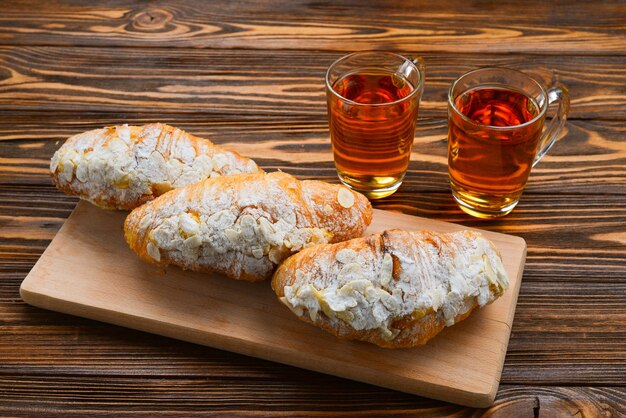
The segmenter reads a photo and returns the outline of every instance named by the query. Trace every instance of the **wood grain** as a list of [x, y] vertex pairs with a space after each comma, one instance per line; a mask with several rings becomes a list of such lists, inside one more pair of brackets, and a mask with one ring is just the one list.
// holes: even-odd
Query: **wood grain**
[[[123, 121], [138, 125], [157, 120], [169, 123], [238, 151], [256, 160], [265, 170], [281, 169], [302, 177], [337, 181], [330, 144], [327, 122], [323, 117], [308, 117], [256, 116], [240, 117], [224, 115], [194, 115], [158, 117], [148, 114], [139, 115], [119, 114], [103, 116], [88, 114], [78, 119], [71, 114], [0, 115], [0, 183], [50, 185], [48, 170], [50, 156], [70, 136], [83, 131]], [[552, 194], [559, 193], [601, 195], [626, 193], [626, 143], [623, 139], [626, 128], [620, 121], [576, 121], [568, 122], [566, 134], [532, 172], [527, 190], [531, 194]], [[449, 203], [433, 202], [417, 199], [416, 193], [432, 192], [449, 193], [447, 169], [447, 121], [443, 119], [419, 119], [407, 180], [400, 192], [385, 200], [386, 207], [396, 206], [401, 210], [424, 211], [431, 216], [455, 216], [454, 206], [446, 207]], [[542, 217], [537, 212], [535, 218]]]
[[[626, 267], [623, 262], [623, 251], [626, 245], [617, 231], [626, 219], [626, 197], [600, 196], [582, 197], [578, 195], [560, 196], [558, 200], [553, 196], [527, 195], [516, 210], [506, 220], [484, 221], [475, 220], [464, 214], [454, 205], [448, 193], [435, 193], [427, 195], [428, 203], [410, 205], [411, 194], [405, 196], [403, 205], [384, 202], [375, 203], [376, 207], [388, 210], [402, 210], [418, 215], [428, 215], [434, 219], [454, 221], [462, 225], [521, 236], [530, 243], [526, 270], [539, 280], [559, 280], [583, 283], [597, 281], [623, 282]], [[47, 216], [39, 217], [35, 211], [21, 218], [21, 222], [4, 220], [22, 231], [24, 236], [35, 236], [32, 240], [15, 237], [15, 229], [6, 231], [0, 230], [0, 236], [6, 243], [19, 241], [25, 244], [38, 244], [41, 240], [36, 236], [53, 237], [73, 208], [65, 196], [60, 196], [59, 206], [64, 212], [53, 217]], [[613, 207], [611, 212], [593, 228], [584, 226], [599, 218], [597, 214], [577, 210], [583, 205], [601, 207], [608, 204]], [[536, 224], [534, 228], [523, 229], [520, 225], [538, 211], [542, 214], [533, 218]], [[426, 210], [431, 204], [442, 209], [436, 213]], [[51, 185], [46, 192], [53, 196], [58, 193]], [[0, 206], [0, 212], [13, 210]], [[0, 185], [0, 196], [3, 189]]]
[[[227, 377], [216, 375], [199, 379], [187, 378], [177, 379], [175, 385], [158, 378], [109, 378], [105, 379], [83, 376], [52, 377], [0, 376], [0, 413], [8, 415], [39, 414], [45, 412], [50, 416], [118, 416], [122, 415], [197, 416], [345, 416], [440, 417], [473, 417], [480, 416], [501, 418], [518, 417], [560, 417], [569, 416], [592, 417], [619, 417], [626, 413], [623, 400], [626, 395], [626, 388], [618, 387], [503, 386], [495, 403], [490, 409], [480, 410], [438, 402], [401, 393], [303, 371], [301, 375], [277, 381], [271, 375], [253, 378], [245, 376]], [[43, 397], [48, 400], [42, 408], [37, 401]], [[46, 390], [50, 387], [55, 387], [54, 393]]]
[[[216, 350], [210, 350], [189, 344], [178, 345], [174, 341], [32, 307], [25, 305], [16, 294], [25, 274], [13, 275], [0, 274], [0, 280], [6, 293], [0, 296], [0, 313], [4, 319], [0, 329], [0, 353], [3, 359], [0, 372], [20, 374], [52, 375], [56, 373], [90, 375], [139, 376], [171, 378], [181, 375], [199, 377], [213, 373], [212, 368], [227, 367], [226, 373], [240, 374], [247, 370], [256, 370], [261, 374], [272, 368], [277, 375], [298, 375], [298, 370], [267, 363], [255, 366], [252, 359]], [[606, 285], [589, 284], [564, 286], [557, 282], [536, 282], [529, 284], [523, 281], [502, 378], [504, 384], [540, 384], [550, 382], [572, 385], [623, 385], [626, 372], [624, 341], [624, 285]], [[564, 291], [551, 298], [543, 296], [564, 287]], [[581, 295], [584, 288], [586, 296]]]
[[[322, 121], [326, 114], [324, 79], [326, 68], [343, 53], [299, 50], [295, 51], [261, 50], [257, 51], [148, 48], [112, 48], [8, 47], [0, 47], [0, 110], [27, 111], [41, 110], [82, 112], [86, 111], [109, 112], [149, 112], [163, 114], [215, 113], [239, 115], [274, 115], [278, 116], [315, 115]], [[466, 56], [460, 63], [456, 55], [423, 53], [426, 64], [426, 85], [420, 108], [421, 117], [445, 117], [447, 93], [451, 83], [462, 74], [477, 67], [498, 65], [526, 71], [547, 85], [557, 79], [567, 85], [572, 95], [571, 118], [613, 119], [626, 117], [626, 108], [622, 105], [626, 98], [626, 56], [555, 56], [488, 54]]]
[[[459, 210], [453, 201], [448, 191], [426, 193], [407, 184], [390, 198], [374, 203], [377, 208], [399, 211], [435, 219], [457, 222], [467, 226], [520, 236], [530, 243], [526, 268], [527, 280], [568, 282], [581, 286], [578, 290], [584, 292], [585, 283], [624, 283], [626, 271], [624, 260], [626, 241], [621, 229], [626, 221], [626, 195], [596, 195], [562, 194], [557, 197], [551, 194], [530, 193], [525, 195], [513, 213], [501, 220], [486, 221], [474, 220]], [[51, 186], [25, 186], [0, 185], [0, 219], [8, 228], [0, 228], [0, 259], [23, 271], [28, 271], [74, 207], [77, 199], [65, 196]], [[603, 212], [607, 204], [611, 209]], [[527, 225], [530, 219], [533, 226]]]
[[[624, 1], [598, 2], [438, 1], [331, 2], [299, 0], [288, 2], [242, 0], [235, 2], [109, 0], [105, 2], [66, 0], [49, 2], [4, 0], [0, 24], [0, 416], [88, 416], [217, 415], [505, 417], [625, 416], [626, 336], [626, 243], [625, 158], [626, 34]], [[337, 181], [330, 157], [321, 78], [330, 62], [344, 53], [363, 49], [389, 49], [426, 57], [427, 79], [412, 166], [404, 187], [377, 207], [519, 235], [529, 242], [528, 260], [497, 400], [490, 410], [475, 410], [405, 394], [27, 306], [19, 299], [19, 285], [77, 202], [50, 187], [46, 161], [64, 139], [74, 133], [123, 120], [145, 122], [157, 118], [252, 153], [266, 168], [281, 168], [303, 177]], [[519, 207], [503, 221], [474, 221], [459, 212], [449, 196], [445, 163], [445, 93], [451, 81], [470, 68], [495, 64], [530, 71], [547, 80], [555, 75], [570, 87], [573, 105], [568, 135], [534, 171]]]
[[621, 2], [606, 3], [599, 7], [592, 7], [585, 1], [566, 2], [567, 7], [538, 2], [532, 3], [532, 12], [521, 11], [517, 1], [504, 1], [497, 4], [456, 0], [443, 2], [434, 0], [418, 3], [402, 0], [363, 3], [355, 0], [341, 3], [302, 0], [286, 2], [248, 0], [233, 2], [171, 1], [135, 2], [128, 0], [110, 1], [104, 4], [92, 4], [86, 1], [64, 1], [42, 4], [33, 0], [25, 1], [14, 0], [5, 2], [1, 22], [0, 40], [5, 44], [24, 45], [94, 45], [216, 48], [325, 49], [347, 51], [377, 48], [406, 50], [414, 52], [445, 51], [460, 53], [493, 52], [528, 52], [560, 55], [575, 53], [623, 55], [626, 51], [626, 37], [623, 21], [626, 6]]
[[[615, 294], [614, 283], [624, 283], [624, 240], [613, 232], [626, 220], [626, 200], [606, 192], [623, 193], [619, 168], [613, 179], [593, 174], [575, 181], [571, 174], [575, 169], [553, 177], [551, 184], [535, 171], [527, 194], [515, 212], [503, 221], [474, 221], [460, 212], [450, 198], [446, 182], [445, 165], [441, 163], [411, 171], [405, 185], [397, 194], [375, 205], [382, 208], [416, 214], [519, 235], [531, 242], [525, 279], [539, 286], [526, 300], [524, 291], [520, 300], [521, 310], [528, 303], [529, 309], [518, 314], [525, 322], [521, 329], [515, 321], [513, 335], [520, 329], [520, 341], [535, 343], [516, 349], [514, 337], [504, 371], [504, 381], [521, 383], [563, 380], [571, 384], [589, 383], [612, 384], [622, 381], [620, 375], [626, 369], [622, 361], [615, 367], [615, 359], [624, 357], [624, 349], [619, 346], [625, 335], [602, 319], [619, 311], [623, 322], [624, 305], [618, 304], [623, 295], [623, 287]], [[327, 130], [325, 122], [305, 117], [299, 117], [278, 121], [273, 118], [244, 117], [231, 121], [224, 117], [199, 115], [177, 123], [191, 131], [237, 147], [251, 142], [254, 156], [279, 155], [287, 150], [283, 158], [261, 159], [262, 165], [294, 172], [303, 177], [313, 177], [336, 181], [328, 143], [319, 137]], [[107, 124], [120, 119], [100, 116], [83, 121], [56, 114], [38, 123], [26, 115], [4, 125], [0, 143], [7, 155], [20, 155], [24, 144], [31, 156], [42, 159], [41, 170], [45, 173], [48, 159], [61, 140], [75, 132]], [[562, 154], [578, 167], [589, 166], [589, 171], [602, 173], [622, 165], [621, 122], [576, 121], [571, 124], [567, 148], [554, 147], [555, 156]], [[27, 236], [52, 214], [48, 207], [60, 212], [45, 234], [52, 237], [72, 209], [75, 199], [63, 196], [50, 186], [25, 187], [8, 186], [0, 189], [0, 196], [8, 202], [18, 196], [22, 198], [6, 207], [0, 206], [0, 214], [38, 217], [31, 221], [20, 224]], [[434, 160], [445, 156], [445, 121], [425, 120], [419, 132], [425, 137], [440, 137], [427, 150], [426, 158]], [[25, 242], [35, 247], [18, 259], [26, 272], [45, 248], [46, 242]], [[323, 167], [298, 163], [289, 159], [303, 154], [309, 156], [318, 152], [325, 162]], [[542, 304], [541, 294], [551, 294], [562, 289], [563, 283], [569, 283], [569, 298], [556, 297], [546, 305]], [[578, 295], [589, 295], [589, 286], [595, 283], [607, 283], [587, 299]], [[33, 178], [37, 184], [50, 184], [46, 173]], [[563, 169], [563, 161], [551, 162], [549, 157], [543, 164]], [[602, 297], [613, 293], [613, 305], [604, 306]], [[15, 254], [11, 252], [1, 256], [14, 263]], [[608, 205], [612, 208], [602, 218], [597, 214]], [[592, 309], [578, 310], [577, 303], [587, 303]], [[588, 190], [586, 195], [564, 193], [565, 189], [577, 192]], [[616, 147], [618, 153], [615, 162], [609, 157]], [[72, 367], [79, 367], [80, 361], [69, 360]], [[146, 116], [135, 120], [142, 123], [151, 119]], [[608, 167], [591, 168], [591, 164], [604, 164]], [[608, 147], [597, 147], [597, 138]], [[545, 318], [538, 329], [536, 325], [538, 318]], [[564, 307], [570, 307], [568, 312], [558, 315]], [[294, 145], [293, 135], [302, 145]], [[564, 342], [573, 346], [563, 349]], [[608, 349], [606, 341], [614, 341]], [[20, 330], [29, 335], [34, 331]], [[175, 124], [178, 119], [167, 120]]]

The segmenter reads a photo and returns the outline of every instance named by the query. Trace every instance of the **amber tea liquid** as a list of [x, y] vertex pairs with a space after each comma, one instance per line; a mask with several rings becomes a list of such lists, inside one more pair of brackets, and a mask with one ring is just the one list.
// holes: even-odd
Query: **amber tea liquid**
[[418, 110], [418, 100], [401, 100], [414, 92], [414, 87], [407, 79], [396, 73], [379, 70], [359, 70], [347, 74], [337, 80], [332, 86], [333, 90], [347, 101], [342, 100], [332, 94], [328, 94], [329, 122], [335, 163], [341, 180], [345, 183], [365, 193], [369, 197], [378, 198], [391, 194], [399, 185], [407, 169], [414, 137]]
[[[451, 116], [449, 126], [449, 157], [448, 164], [453, 193], [462, 206], [465, 201], [474, 208], [481, 208], [480, 212], [471, 214], [486, 218], [492, 209], [494, 216], [498, 216], [498, 212], [507, 213], [515, 206], [523, 191], [532, 167], [541, 135], [542, 121], [530, 122], [539, 114], [539, 108], [533, 99], [518, 91], [505, 88], [484, 86], [461, 93], [454, 101], [455, 106], [459, 111], [477, 124], [470, 126], [457, 115]], [[519, 127], [516, 129], [498, 129], [498, 127]]]

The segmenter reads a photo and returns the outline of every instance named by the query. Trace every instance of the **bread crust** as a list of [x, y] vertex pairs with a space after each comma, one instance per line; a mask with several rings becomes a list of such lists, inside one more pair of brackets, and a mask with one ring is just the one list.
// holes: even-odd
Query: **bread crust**
[[501, 295], [508, 285], [508, 279], [496, 247], [477, 232], [466, 231], [450, 234], [440, 234], [424, 231], [389, 230], [385, 232], [336, 244], [322, 245], [306, 249], [284, 261], [273, 276], [272, 286], [279, 299], [302, 320], [315, 325], [340, 338], [367, 341], [386, 348], [407, 348], [423, 345], [446, 327], [465, 319], [477, 308], [490, 303]]
[[[235, 279], [255, 281], [269, 278], [278, 264], [288, 256], [306, 247], [321, 243], [335, 242], [361, 236], [372, 220], [372, 206], [365, 197], [344, 187], [318, 181], [300, 181], [285, 172], [234, 175], [209, 179], [193, 185], [174, 190], [132, 211], [125, 221], [125, 237], [132, 250], [145, 260], [163, 265], [171, 264], [195, 271], [215, 271]], [[347, 192], [350, 196], [352, 205], [340, 202], [340, 195], [345, 197]]]
[[131, 210], [174, 188], [182, 187], [212, 177], [261, 171], [253, 161], [234, 152], [228, 151], [206, 139], [200, 138], [160, 122], [141, 126], [118, 125], [89, 131], [70, 137], [52, 157], [50, 167], [52, 181], [58, 189], [69, 195], [76, 195], [102, 208]]

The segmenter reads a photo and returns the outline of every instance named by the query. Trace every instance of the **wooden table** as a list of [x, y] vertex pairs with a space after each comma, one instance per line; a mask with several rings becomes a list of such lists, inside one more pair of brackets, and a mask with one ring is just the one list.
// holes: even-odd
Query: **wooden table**
[[[224, 2], [180, 1], [136, 2], [121, 0], [105, 2], [65, 1], [43, 2], [3, 1], [0, 29], [0, 415], [178, 414], [183, 415], [365, 415], [476, 416], [484, 412], [498, 416], [618, 416], [626, 413], [626, 55], [626, 2], [564, 2], [559, 6], [545, 2], [391, 1], [379, 2], [250, 1]], [[427, 78], [410, 171], [400, 191], [374, 206], [520, 236], [528, 242], [528, 257], [501, 385], [494, 407], [479, 411], [39, 309], [24, 304], [18, 294], [19, 285], [77, 203], [51, 186], [47, 161], [65, 138], [75, 133], [113, 123], [167, 122], [240, 151], [268, 170], [281, 169], [302, 177], [336, 181], [327, 128], [323, 77], [329, 64], [344, 53], [364, 49], [394, 50], [426, 58]], [[573, 104], [565, 137], [536, 168], [521, 203], [509, 217], [493, 221], [476, 221], [459, 211], [450, 196], [446, 165], [446, 92], [451, 82], [463, 72], [484, 65], [500, 65], [527, 71], [546, 80], [556, 78], [570, 86]]]

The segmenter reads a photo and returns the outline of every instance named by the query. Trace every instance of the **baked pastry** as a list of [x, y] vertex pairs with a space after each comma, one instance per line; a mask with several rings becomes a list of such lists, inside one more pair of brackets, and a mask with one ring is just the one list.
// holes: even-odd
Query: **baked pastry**
[[125, 237], [132, 250], [145, 260], [164, 265], [171, 264], [195, 271], [215, 271], [236, 279], [255, 281], [269, 278], [278, 264], [288, 256], [306, 247], [318, 244], [341, 241], [361, 236], [372, 219], [372, 206], [365, 197], [344, 187], [317, 181], [300, 181], [283, 171], [269, 174], [261, 173], [245, 174], [209, 179], [199, 183], [172, 191], [132, 211], [125, 221]]
[[54, 185], [66, 194], [79, 196], [102, 208], [130, 210], [172, 189], [192, 184], [210, 177], [259, 171], [257, 165], [251, 160], [231, 151], [227, 151], [207, 140], [194, 136], [174, 127], [159, 122], [142, 126], [117, 125], [89, 131], [70, 137], [51, 159], [50, 170]]
[[276, 272], [271, 285], [281, 301], [300, 318], [342, 338], [363, 340], [388, 348], [405, 348], [423, 345], [446, 326], [450, 326], [468, 317], [475, 308], [485, 306], [501, 296], [508, 285], [508, 279], [499, 254], [495, 247], [479, 233], [468, 231], [445, 234], [423, 231], [389, 230], [385, 232], [332, 245], [321, 245], [307, 249], [287, 259]]

